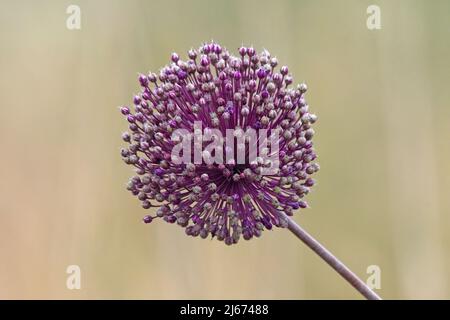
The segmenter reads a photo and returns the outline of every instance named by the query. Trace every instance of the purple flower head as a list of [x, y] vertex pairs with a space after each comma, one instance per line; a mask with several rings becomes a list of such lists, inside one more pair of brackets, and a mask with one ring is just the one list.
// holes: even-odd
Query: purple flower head
[[[211, 236], [230, 245], [238, 242], [241, 236], [246, 240], [260, 236], [263, 230], [288, 226], [281, 212], [291, 216], [295, 210], [308, 207], [304, 199], [316, 181], [309, 177], [319, 170], [312, 141], [314, 133], [312, 126], [318, 118], [310, 112], [305, 99], [307, 87], [304, 83], [293, 88], [293, 79], [287, 66], [276, 69], [279, 61], [266, 50], [260, 53], [251, 47], [240, 47], [236, 57], [215, 42], [202, 45], [198, 50], [190, 49], [186, 60], [176, 53], [171, 55], [169, 64], [156, 73], [140, 74], [138, 79], [142, 91], [133, 98], [134, 106], [119, 108], [128, 123], [129, 129], [121, 137], [129, 146], [120, 151], [124, 162], [134, 167], [136, 174], [129, 181], [127, 189], [141, 201], [143, 208], [154, 210], [154, 214], [145, 216], [143, 222], [149, 223], [158, 218], [170, 223], [175, 223], [184, 228], [187, 235], [205, 237]], [[203, 129], [220, 133], [225, 137], [228, 129], [253, 129], [279, 132], [277, 156], [277, 161], [269, 161], [260, 156], [250, 162], [249, 148], [240, 149], [241, 145], [223, 147], [223, 153], [232, 156], [222, 163], [205, 161], [217, 156], [220, 149], [209, 150], [205, 148], [211, 142], [189, 140], [189, 153], [183, 150], [182, 157], [195, 158], [195, 150], [202, 149], [200, 162], [180, 163], [173, 155], [173, 150], [178, 142], [174, 140], [174, 132], [179, 129], [192, 133], [183, 136], [191, 138], [196, 134], [195, 124], [201, 123]], [[240, 163], [238, 153], [244, 149], [244, 162]], [[276, 169], [270, 174], [262, 174], [267, 167]], [[249, 146], [252, 142], [246, 138], [243, 146]], [[265, 153], [274, 152], [270, 144]]]

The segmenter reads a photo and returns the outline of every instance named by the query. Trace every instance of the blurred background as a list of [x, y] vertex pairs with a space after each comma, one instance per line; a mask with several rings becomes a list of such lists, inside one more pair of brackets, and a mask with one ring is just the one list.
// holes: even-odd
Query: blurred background
[[[185, 58], [187, 50], [213, 38], [234, 53], [241, 44], [252, 45], [258, 50], [265, 48], [290, 68], [296, 82], [306, 81], [309, 87], [308, 102], [319, 118], [315, 139], [321, 170], [317, 176], [318, 184], [307, 199], [311, 207], [294, 218], [365, 280], [368, 265], [378, 265], [381, 270], [381, 289], [377, 292], [386, 299], [450, 298], [450, 142], [450, 59], [450, 1], [405, 0], [279, 1], [244, 0], [240, 1], [146, 1], [78, 0], [64, 1], [0, 0], [0, 298], [98, 299], [102, 298], [125, 299], [361, 299], [356, 292], [287, 230], [265, 231], [261, 238], [229, 247], [220, 242], [187, 237], [183, 229], [159, 221], [145, 226], [140, 219], [147, 213], [124, 188], [133, 170], [123, 163], [119, 154], [122, 143], [120, 136], [127, 126], [116, 107], [131, 103], [133, 94], [139, 91], [138, 72], [156, 71], [168, 62], [173, 50]], [[68, 30], [66, 9], [71, 3], [81, 7], [81, 30]], [[368, 30], [366, 8], [373, 3], [381, 8], [381, 30]], [[68, 265], [79, 265], [81, 269], [81, 290], [67, 290]]]

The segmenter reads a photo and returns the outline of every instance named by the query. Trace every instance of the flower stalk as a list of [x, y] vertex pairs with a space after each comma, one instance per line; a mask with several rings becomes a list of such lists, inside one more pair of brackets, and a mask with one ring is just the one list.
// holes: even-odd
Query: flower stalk
[[329, 265], [351, 285], [367, 299], [370, 300], [381, 300], [381, 297], [379, 296], [370, 288], [354, 273], [319, 242], [295, 222], [292, 218], [284, 215], [288, 222], [288, 229], [305, 244], [312, 250]]

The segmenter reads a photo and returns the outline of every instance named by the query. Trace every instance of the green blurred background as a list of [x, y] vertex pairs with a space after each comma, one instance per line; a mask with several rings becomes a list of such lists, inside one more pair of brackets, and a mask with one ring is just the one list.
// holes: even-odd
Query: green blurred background
[[[138, 201], [124, 189], [132, 170], [120, 161], [121, 133], [127, 127], [116, 107], [131, 102], [132, 95], [138, 91], [137, 72], [155, 71], [168, 62], [171, 52], [176, 51], [184, 57], [189, 49], [213, 38], [235, 53], [240, 44], [253, 45], [258, 50], [266, 48], [291, 70], [296, 82], [306, 81], [309, 85], [308, 102], [319, 118], [315, 140], [322, 170], [317, 174], [318, 184], [308, 198], [311, 208], [296, 216], [296, 220], [314, 235], [365, 280], [368, 265], [378, 265], [381, 269], [381, 295], [385, 298], [450, 298], [450, 196], [450, 80], [450, 1], [405, 0], [279, 1], [110, 1], [10, 1], [0, 0], [0, 298], [28, 298], [201, 299], [205, 298], [270, 299], [361, 298], [352, 288], [286, 230], [265, 231], [261, 238], [230, 247], [219, 242], [187, 237], [181, 228], [161, 222], [145, 225], [139, 221], [145, 213]], [[67, 290], [66, 285], [66, 267], [73, 264], [81, 267], [81, 290]], [[371, 31], [366, 28], [367, 7], [372, 4], [380, 5], [382, 29]], [[71, 3], [81, 7], [82, 30], [68, 30], [66, 9]]]

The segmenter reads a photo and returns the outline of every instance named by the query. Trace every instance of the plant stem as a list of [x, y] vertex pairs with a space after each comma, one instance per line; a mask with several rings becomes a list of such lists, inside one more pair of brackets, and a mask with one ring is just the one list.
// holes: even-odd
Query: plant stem
[[318, 255], [337, 272], [349, 283], [365, 297], [369, 300], [381, 300], [380, 296], [379, 296], [371, 289], [356, 275], [346, 266], [321, 244], [302, 228], [291, 218], [283, 213], [287, 219], [288, 223], [288, 229], [293, 233]]

